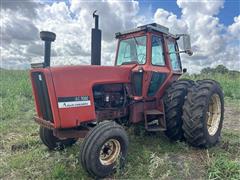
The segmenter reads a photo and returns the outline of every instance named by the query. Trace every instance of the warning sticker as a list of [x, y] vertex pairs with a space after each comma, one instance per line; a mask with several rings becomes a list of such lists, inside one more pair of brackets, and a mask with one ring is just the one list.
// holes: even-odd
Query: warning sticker
[[89, 96], [76, 96], [72, 97], [58, 97], [58, 107], [61, 108], [67, 108], [80, 107], [89, 106], [91, 105], [90, 98]]

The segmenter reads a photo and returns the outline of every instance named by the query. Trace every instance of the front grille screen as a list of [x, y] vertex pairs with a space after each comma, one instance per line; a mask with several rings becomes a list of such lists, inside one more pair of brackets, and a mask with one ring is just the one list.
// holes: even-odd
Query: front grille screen
[[52, 112], [50, 103], [49, 96], [48, 92], [45, 78], [43, 74], [44, 73], [38, 72], [33, 72], [32, 75], [33, 82], [37, 92], [36, 93], [40, 108], [40, 110], [43, 116], [43, 119], [47, 120], [52, 122], [53, 120]]

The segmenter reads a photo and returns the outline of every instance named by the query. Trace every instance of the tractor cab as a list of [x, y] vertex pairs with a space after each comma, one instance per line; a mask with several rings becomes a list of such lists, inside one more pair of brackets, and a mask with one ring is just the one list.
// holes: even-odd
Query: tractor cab
[[[133, 64], [135, 63], [141, 65], [165, 66], [170, 64], [167, 64], [167, 61], [170, 57], [170, 62], [171, 68], [175, 71], [181, 71], [181, 65], [180, 58], [179, 54], [184, 52], [192, 56], [192, 54], [189, 35], [185, 34], [174, 35], [169, 33], [169, 29], [161, 25], [154, 23], [148, 24], [131, 30], [120, 33], [116, 33], [116, 37], [119, 41], [118, 46], [115, 65]], [[184, 49], [183, 51], [179, 51], [177, 40], [183, 40]]]
[[[160, 97], [163, 93], [160, 88], [164, 89], [165, 82], [169, 83], [168, 78], [174, 80], [179, 77], [182, 73], [182, 67], [180, 57], [180, 53], [184, 52], [190, 55], [192, 54], [189, 35], [185, 34], [177, 35], [170, 34], [168, 28], [158, 24], [153, 23], [142, 26], [136, 28], [125, 32], [116, 33], [116, 37], [118, 40], [118, 46], [116, 54], [115, 65], [118, 66], [123, 66], [131, 64], [135, 64], [135, 66], [132, 70], [132, 82], [135, 96], [140, 96], [143, 98]], [[180, 52], [177, 40], [183, 40], [183, 49], [185, 49]]]

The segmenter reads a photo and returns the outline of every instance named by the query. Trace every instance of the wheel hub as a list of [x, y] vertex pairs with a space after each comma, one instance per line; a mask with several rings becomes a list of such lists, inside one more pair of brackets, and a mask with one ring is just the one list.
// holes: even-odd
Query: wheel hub
[[106, 142], [105, 142], [100, 151], [100, 154], [99, 158], [100, 162], [104, 165], [109, 165], [115, 162], [117, 159], [120, 153], [121, 147], [119, 141], [115, 139], [111, 139]]
[[207, 124], [208, 132], [212, 137], [217, 131], [220, 123], [221, 115], [221, 103], [220, 98], [218, 94], [213, 94], [210, 100], [210, 101], [207, 114]]

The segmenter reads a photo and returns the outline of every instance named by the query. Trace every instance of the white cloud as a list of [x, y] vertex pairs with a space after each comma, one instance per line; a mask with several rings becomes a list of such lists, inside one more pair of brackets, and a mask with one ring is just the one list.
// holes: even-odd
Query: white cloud
[[154, 15], [154, 20], [155, 22], [165, 26], [169, 28], [171, 33], [175, 33], [173, 34], [180, 33], [187, 33], [187, 24], [182, 20], [177, 18], [177, 16], [171, 12], [169, 12], [163, 9], [159, 8], [160, 9], [157, 9]]
[[[99, 2], [93, 1], [85, 2], [87, 1], [72, 0], [69, 8], [64, 2], [54, 3], [52, 5], [48, 5], [39, 13], [43, 14], [36, 24], [39, 30], [47, 30], [55, 32], [57, 36], [56, 40], [53, 44], [53, 49], [55, 49], [58, 57], [53, 58], [53, 64], [65, 64], [71, 62], [77, 64], [89, 64], [90, 62], [91, 32], [94, 22], [92, 15], [93, 11], [97, 9], [100, 16], [100, 27], [102, 30], [102, 35], [103, 39], [102, 44], [102, 63], [105, 64], [110, 65], [114, 63], [114, 59], [116, 43], [115, 38], [115, 33], [126, 28], [134, 27], [134, 21], [128, 19], [133, 19], [139, 9], [138, 2], [134, 1], [130, 2], [109, 1]], [[62, 60], [64, 56], [66, 60]]]
[[234, 66], [239, 60], [239, 53], [236, 51], [239, 47], [236, 45], [231, 47], [229, 44], [233, 43], [234, 39], [231, 37], [239, 37], [239, 23], [240, 18], [235, 16], [234, 21], [235, 21], [230, 27], [226, 27], [219, 22], [219, 18], [215, 16], [219, 13], [220, 9], [223, 8], [224, 2], [223, 0], [217, 1], [209, 1], [205, 0], [201, 1], [181, 0], [177, 0], [177, 4], [181, 9], [182, 13], [181, 17], [177, 18], [177, 16], [171, 12], [161, 9], [157, 9], [154, 16], [155, 21], [167, 26], [170, 27], [170, 31], [176, 33], [182, 33], [187, 32], [191, 35], [192, 45], [194, 53], [193, 57], [188, 57], [185, 55], [182, 56], [183, 62], [183, 66], [187, 67], [191, 72], [198, 72], [202, 68], [208, 66], [212, 67], [218, 64], [224, 64], [231, 68], [236, 69], [240, 66]]
[[201, 14], [210, 15], [214, 15], [218, 14], [220, 9], [224, 7], [224, 1], [222, 0], [213, 0], [215, 1], [207, 0], [203, 0], [199, 1], [193, 0], [177, 0], [177, 4], [181, 9], [182, 7], [182, 13], [183, 15], [190, 14], [194, 15], [199, 13]]
[[234, 18], [234, 23], [228, 27], [228, 30], [230, 34], [238, 39], [240, 39], [240, 15], [235, 17]]
[[224, 64], [231, 68], [237, 68], [236, 60], [239, 62], [239, 43], [236, 39], [240, 37], [240, 16], [235, 17], [233, 24], [227, 27], [220, 23], [216, 16], [224, 5], [223, 0], [215, 1], [204, 1], [177, 0], [177, 4], [181, 9], [182, 13], [180, 18], [173, 13], [160, 8], [152, 15], [148, 11], [143, 14], [139, 14], [140, 11], [139, 2], [134, 0], [130, 1], [117, 1], [105, 0], [98, 2], [94, 1], [76, 0], [70, 0], [68, 5], [64, 2], [57, 2], [50, 4], [36, 1], [32, 2], [30, 0], [20, 3], [4, 3], [1, 15], [2, 43], [1, 51], [2, 61], [2, 66], [7, 66], [12, 68], [15, 66], [24, 67], [31, 62], [38, 62], [43, 60], [43, 44], [39, 38], [39, 31], [44, 30], [54, 31], [57, 35], [56, 41], [52, 45], [52, 64], [90, 64], [91, 30], [94, 24], [92, 13], [96, 8], [100, 17], [100, 27], [103, 33], [102, 50], [102, 60], [103, 64], [112, 65], [115, 58], [116, 42], [114, 38], [114, 33], [148, 23], [150, 23], [154, 21], [165, 26], [169, 27], [172, 33], [190, 33], [194, 52], [194, 57], [182, 56], [184, 66], [195, 72], [206, 66], [214, 66], [218, 64]]
[[132, 23], [130, 19], [134, 17], [138, 11], [138, 2], [134, 1], [129, 2], [119, 1], [103, 1], [99, 2], [93, 1], [88, 1], [88, 2], [80, 0], [72, 0], [71, 3], [70, 9], [72, 13], [76, 14], [76, 16], [79, 20], [80, 21], [85, 23], [86, 24], [82, 27], [87, 31], [88, 31], [92, 25], [93, 23], [92, 15], [93, 11], [97, 9], [97, 13], [100, 14], [100, 27], [103, 31], [103, 39], [106, 41], [110, 41], [114, 38], [114, 33], [121, 30], [126, 27], [128, 27]]

